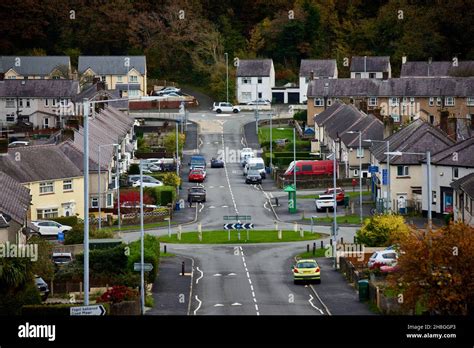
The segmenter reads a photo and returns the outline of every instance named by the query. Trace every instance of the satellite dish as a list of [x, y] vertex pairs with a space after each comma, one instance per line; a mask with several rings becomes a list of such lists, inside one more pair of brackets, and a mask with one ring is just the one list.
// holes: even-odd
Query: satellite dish
[[6, 214], [2, 213], [4, 214], [0, 214], [1, 215], [2, 215], [6, 222], [8, 222], [12, 220], [12, 217], [10, 215]]

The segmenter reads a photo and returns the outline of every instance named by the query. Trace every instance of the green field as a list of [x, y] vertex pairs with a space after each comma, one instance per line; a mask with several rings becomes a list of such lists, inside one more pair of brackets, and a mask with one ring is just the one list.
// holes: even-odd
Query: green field
[[[131, 231], [138, 230], [140, 229], [140, 225], [122, 225], [120, 229], [119, 230], [118, 226], [107, 227], [107, 229], [109, 229], [115, 232], [122, 231]], [[144, 229], [146, 230], [151, 229], [168, 226], [168, 222], [166, 221], [162, 221], [164, 222], [160, 222], [144, 224]], [[171, 221], [171, 226], [176, 225], [176, 222]]]
[[198, 232], [192, 232], [182, 233], [180, 242], [177, 238], [177, 234], [172, 234], [171, 237], [165, 236], [158, 237], [161, 243], [172, 243], [195, 244], [224, 244], [247, 243], [269, 243], [314, 240], [321, 238], [321, 234], [317, 233], [304, 232], [304, 238], [300, 237], [300, 233], [289, 230], [282, 231], [282, 239], [278, 240], [278, 232], [273, 230], [249, 230], [249, 240], [246, 240], [247, 236], [246, 230], [241, 230], [240, 235], [240, 241], [238, 238], [238, 234], [237, 230], [230, 230], [231, 238], [229, 242], [228, 237], [228, 231], [220, 230], [215, 231], [208, 231], [202, 232], [202, 241], [198, 241]]
[[327, 249], [326, 248], [322, 249], [318, 248], [315, 250], [315, 255], [313, 255], [312, 250], [312, 246], [310, 246], [310, 252], [304, 252], [295, 256], [298, 259], [310, 259], [320, 257], [324, 257]]
[[[273, 127], [272, 136], [273, 142], [277, 139], [288, 139], [289, 143], [293, 141], [293, 128], [277, 127], [279, 128]], [[259, 142], [261, 143], [266, 141], [270, 141], [270, 127], [260, 127], [259, 130], [259, 136], [258, 134]], [[298, 136], [297, 139], [298, 141]]]

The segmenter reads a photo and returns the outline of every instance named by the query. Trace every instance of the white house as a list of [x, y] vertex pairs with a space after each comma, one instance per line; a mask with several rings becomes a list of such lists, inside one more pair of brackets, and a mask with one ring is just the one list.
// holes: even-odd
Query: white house
[[258, 99], [265, 99], [272, 100], [272, 87], [275, 87], [275, 71], [272, 59], [254, 59], [250, 60], [240, 60], [237, 70], [237, 77], [236, 81], [237, 85], [237, 99], [238, 103], [244, 103]]
[[471, 173], [453, 182], [451, 186], [454, 190], [454, 217], [455, 221], [461, 221], [469, 225], [474, 227], [474, 173]]
[[386, 79], [391, 78], [391, 73], [390, 56], [363, 56], [365, 57], [354, 56], [351, 60], [350, 68], [351, 78], [354, 79], [367, 78], [382, 79]]
[[299, 79], [299, 103], [303, 103], [307, 100], [307, 96], [308, 84], [310, 80], [317, 79], [338, 79], [338, 73], [336, 60], [332, 59], [322, 60], [309, 60], [303, 59], [300, 64]]
[[71, 76], [71, 68], [70, 57], [66, 56], [0, 56], [0, 74], [3, 74], [3, 79], [69, 79]]

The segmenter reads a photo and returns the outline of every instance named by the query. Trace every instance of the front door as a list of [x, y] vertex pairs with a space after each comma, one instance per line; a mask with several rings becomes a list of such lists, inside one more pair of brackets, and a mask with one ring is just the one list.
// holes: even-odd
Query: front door
[[449, 214], [453, 212], [453, 189], [448, 187], [440, 187], [442, 200], [441, 201], [441, 213], [445, 214]]

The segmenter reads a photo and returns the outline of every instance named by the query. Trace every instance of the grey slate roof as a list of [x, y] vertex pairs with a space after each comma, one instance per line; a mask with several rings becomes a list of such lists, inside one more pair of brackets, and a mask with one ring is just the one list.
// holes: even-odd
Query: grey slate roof
[[367, 139], [380, 140], [383, 138], [383, 123], [373, 115], [368, 115], [362, 112], [352, 105], [347, 105], [337, 101], [324, 111], [314, 117], [315, 123], [319, 126], [323, 126], [326, 133], [330, 138], [335, 139], [340, 138], [347, 148], [359, 146], [359, 138], [358, 134], [346, 133], [349, 131], [361, 131], [362, 133], [362, 148], [370, 148], [370, 143], [363, 141]]
[[417, 97], [443, 96], [470, 97], [474, 96], [474, 78], [394, 78], [386, 80], [374, 79], [326, 79], [322, 80], [318, 79], [311, 81], [308, 85], [307, 97], [324, 97], [326, 93], [324, 87], [326, 83], [328, 84], [327, 95], [331, 97], [364, 97], [368, 96], [395, 97]]
[[[431, 156], [431, 163], [438, 165], [451, 166], [470, 167], [474, 168], [474, 137], [470, 138], [446, 148], [439, 152]], [[457, 153], [457, 161], [453, 161], [453, 153]]]
[[[390, 64], [390, 56], [369, 56], [365, 57], [355, 56], [351, 58], [350, 71], [353, 72], [388, 72]], [[366, 65], [364, 68], [364, 60], [366, 60], [365, 65]]]
[[13, 220], [14, 220], [22, 225], [26, 217], [26, 213], [30, 204], [30, 194], [29, 190], [11, 177], [0, 171], [0, 185], [1, 189], [0, 196], [0, 214], [7, 214], [11, 216]]
[[332, 77], [335, 75], [336, 67], [336, 60], [332, 59], [322, 60], [310, 60], [302, 59], [300, 65], [299, 77], [310, 77], [311, 70], [314, 72], [314, 76], [322, 78], [327, 77]]
[[45, 98], [49, 97], [60, 98], [73, 98], [79, 91], [79, 81], [60, 79], [47, 79], [49, 80], [40, 79], [38, 80], [6, 80], [0, 81], [0, 97], [9, 98], [19, 97], [30, 98]]
[[[56, 68], [62, 66], [66, 66], [70, 68], [70, 56], [0, 56], [0, 72], [6, 73], [10, 69], [14, 69], [18, 73], [25, 76], [37, 75], [44, 76], [49, 75]], [[20, 66], [16, 66], [17, 58], [19, 58]]]
[[[120, 93], [118, 89], [110, 90], [97, 90], [97, 86], [95, 84], [86, 88], [74, 97], [74, 102], [81, 102], [85, 99], [92, 100], [102, 99], [104, 96], [108, 99], [120, 99]], [[121, 108], [127, 108], [127, 100], [117, 101], [113, 102], [114, 107]]]
[[239, 65], [237, 69], [237, 77], [250, 77], [254, 76], [259, 77], [266, 77], [270, 76], [271, 69], [272, 65], [272, 59], [253, 59], [251, 60], [240, 60]]
[[[134, 68], [142, 75], [146, 74], [146, 56], [79, 56], [78, 63], [78, 70], [80, 74], [90, 68], [98, 75], [126, 75], [128, 71]], [[130, 66], [128, 67], [124, 66], [125, 58], [130, 58]]]
[[[55, 180], [65, 178], [70, 178], [83, 176], [81, 172], [74, 164], [60, 149], [58, 145], [38, 145], [34, 146], [21, 147], [9, 150], [8, 155], [0, 157], [0, 167], [5, 173], [21, 183], [34, 182], [48, 180]], [[20, 160], [15, 161], [18, 153]]]
[[474, 61], [459, 61], [457, 67], [454, 67], [452, 61], [443, 61], [433, 62], [432, 61], [430, 65], [427, 61], [413, 61], [402, 64], [401, 70], [400, 77], [449, 77], [458, 76], [463, 73], [469, 73], [464, 76], [474, 76]]
[[466, 193], [471, 199], [474, 199], [474, 173], [471, 173], [451, 183], [450, 186], [457, 191], [462, 191]]
[[[417, 119], [408, 125], [384, 140], [390, 141], [390, 152], [399, 151], [406, 152], [426, 153], [429, 149], [433, 155], [443, 150], [454, 144], [454, 141], [450, 138], [443, 131], [420, 119]], [[423, 155], [405, 155], [399, 156], [390, 156], [390, 165], [403, 165], [417, 164], [426, 157]], [[371, 148], [371, 152], [378, 161], [382, 163], [386, 162], [386, 143], [374, 143]]]

